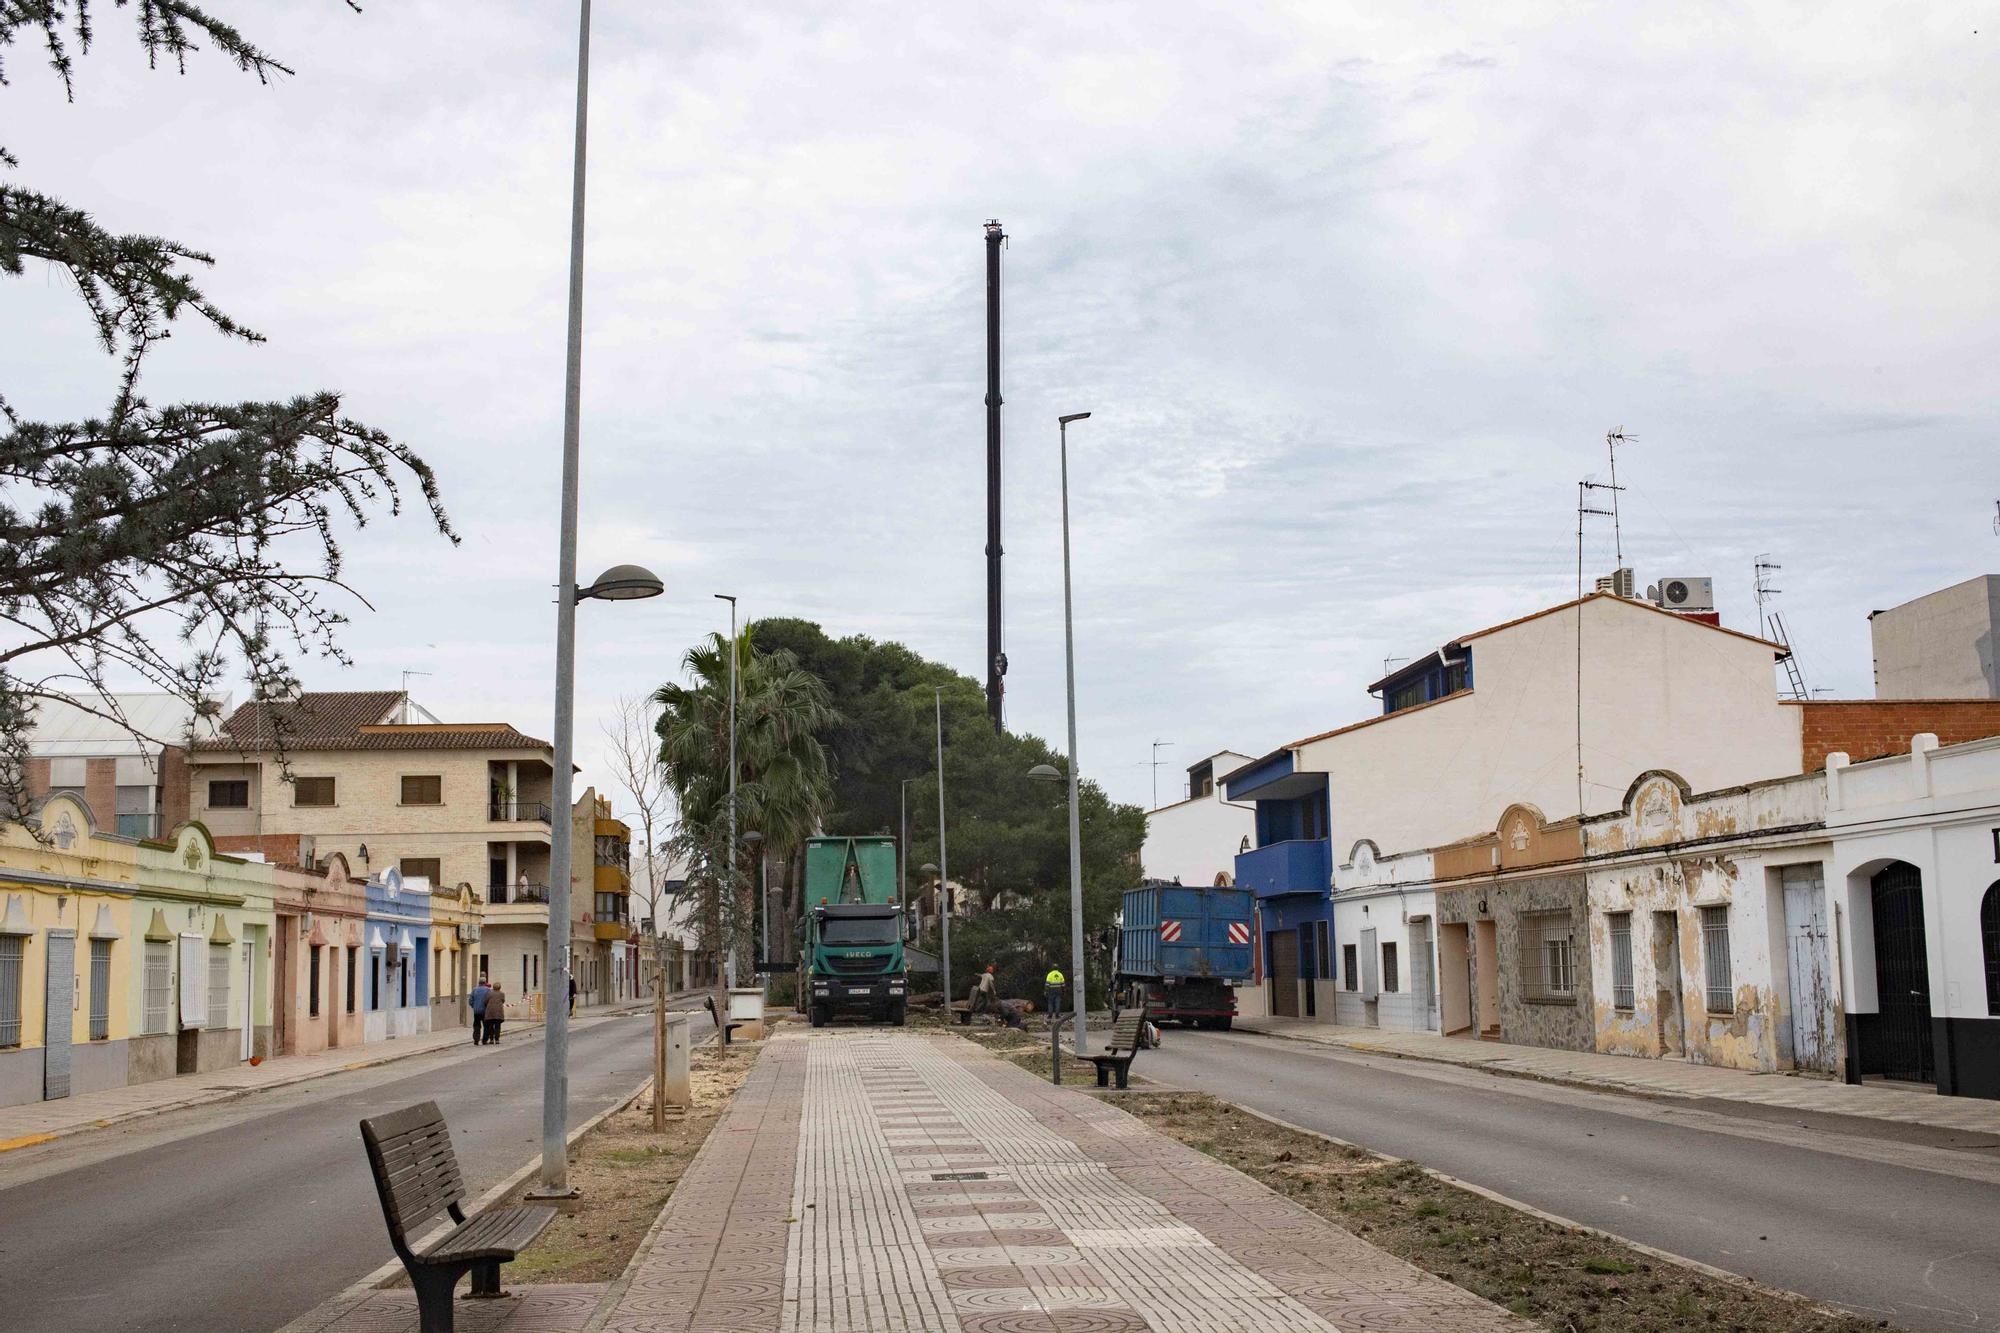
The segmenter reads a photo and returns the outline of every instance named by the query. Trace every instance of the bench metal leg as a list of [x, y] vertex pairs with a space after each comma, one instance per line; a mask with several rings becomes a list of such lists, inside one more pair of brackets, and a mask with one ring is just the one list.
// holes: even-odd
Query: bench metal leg
[[1119, 1090], [1127, 1089], [1129, 1085], [1129, 1062], [1118, 1065], [1116, 1073], [1116, 1085]]
[[1099, 1063], [1096, 1068], [1097, 1086], [1104, 1089], [1109, 1086], [1110, 1069], [1106, 1065]]
[[412, 1284], [418, 1301], [421, 1333], [454, 1333], [453, 1290], [461, 1273], [457, 1270], [419, 1269], [411, 1273]]
[[500, 1286], [500, 1265], [497, 1260], [476, 1265], [472, 1270], [472, 1283], [468, 1299], [487, 1299], [503, 1297], [507, 1294]]

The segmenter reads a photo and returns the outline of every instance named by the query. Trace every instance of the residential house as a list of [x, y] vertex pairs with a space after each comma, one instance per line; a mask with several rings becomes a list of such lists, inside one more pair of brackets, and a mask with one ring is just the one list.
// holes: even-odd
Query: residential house
[[393, 865], [368, 880], [364, 886], [366, 907], [362, 968], [364, 1041], [382, 1041], [431, 1031], [430, 985], [432, 924], [429, 882], [419, 878], [407, 882]]
[[2000, 738], [1940, 747], [1933, 736], [1918, 735], [1904, 754], [1855, 764], [1833, 754], [1826, 764], [1826, 830], [1832, 844], [1827, 878], [1838, 961], [1847, 1058], [1843, 1072], [1850, 1083], [1876, 1077], [1932, 1084], [1942, 1093], [2000, 1099]]
[[337, 853], [328, 856], [319, 871], [285, 866], [273, 866], [275, 925], [272, 959], [273, 1047], [277, 1055], [296, 1055], [361, 1045], [365, 1038], [362, 979], [367, 902], [363, 883], [349, 877], [346, 859]]
[[[1588, 931], [1573, 938], [1577, 984], [1588, 978], [1594, 1018], [1593, 1050], [1759, 1071], [1836, 1072], [1841, 1045], [1824, 871], [1831, 850], [1824, 827], [1826, 782], [1820, 772], [1697, 794], [1677, 773], [1655, 770], [1636, 778], [1618, 811], [1583, 821]], [[1540, 954], [1517, 953], [1521, 966], [1544, 990], [1567, 962], [1543, 938]]]
[[1147, 812], [1141, 856], [1142, 878], [1196, 885], [1234, 884], [1234, 855], [1255, 843], [1255, 807], [1228, 801], [1220, 779], [1252, 762], [1250, 756], [1224, 750], [1210, 755], [1188, 768], [1188, 794], [1181, 800]]
[[1323, 983], [1332, 977], [1331, 844], [1328, 833], [1328, 791], [1326, 771], [1299, 763], [1296, 748], [1286, 747], [1237, 768], [1222, 778], [1226, 801], [1252, 804], [1254, 846], [1235, 856], [1235, 885], [1251, 889], [1257, 898], [1263, 995], [1254, 987], [1238, 992], [1241, 1012], [1253, 1016], [1262, 1008], [1277, 1016], [1314, 1017], [1321, 1015]]
[[135, 1083], [179, 1074], [203, 1073], [272, 1055], [270, 959], [276, 927], [272, 868], [268, 864], [218, 851], [207, 828], [192, 820], [173, 831], [168, 839], [142, 841], [137, 846], [134, 923], [144, 969], [139, 1033], [128, 1044], [128, 1081]]
[[31, 817], [38, 830], [14, 821], [0, 821], [0, 1105], [11, 1105], [124, 1086], [130, 1080], [130, 1045], [141, 1030], [134, 916], [137, 841], [100, 828], [86, 800], [65, 791], [44, 799]]

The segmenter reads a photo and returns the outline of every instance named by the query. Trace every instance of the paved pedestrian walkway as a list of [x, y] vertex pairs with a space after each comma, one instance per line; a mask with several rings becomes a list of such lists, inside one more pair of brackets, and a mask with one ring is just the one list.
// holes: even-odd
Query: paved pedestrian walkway
[[2000, 1135], [2000, 1100], [1941, 1096], [1921, 1088], [1873, 1083], [1855, 1086], [1824, 1078], [1750, 1072], [1684, 1062], [1542, 1048], [1423, 1033], [1334, 1025], [1308, 1020], [1263, 1017], [1236, 1019], [1236, 1029], [1358, 1051], [1467, 1066], [1579, 1085], [1668, 1097], [1721, 1099], [1806, 1111]]
[[[604, 1293], [604, 1284], [554, 1284], [521, 1288], [504, 1299], [466, 1300], [462, 1283], [454, 1317], [455, 1333], [579, 1333], [586, 1328]], [[407, 1287], [382, 1291], [357, 1304], [330, 1302], [303, 1320], [287, 1326], [286, 1333], [414, 1333], [419, 1327], [414, 1295]]]
[[[228, 1100], [271, 1089], [458, 1047], [471, 1049], [470, 1028], [453, 1027], [391, 1040], [331, 1049], [309, 1055], [271, 1058], [256, 1066], [245, 1063], [218, 1070], [75, 1095], [67, 1098], [0, 1107], [0, 1153], [142, 1117]], [[634, 1002], [580, 1009], [575, 1017], [580, 1021], [630, 1011]], [[539, 1032], [542, 1022], [508, 1020], [507, 1035]]]
[[688, 1170], [599, 1319], [607, 1333], [867, 1333], [922, 1330], [926, 1333], [1283, 1333], [1359, 1329], [1435, 1333], [1520, 1333], [1530, 1327], [1481, 1299], [1381, 1252], [1209, 1157], [1157, 1133], [1104, 1100], [1049, 1084], [956, 1038], [862, 1031], [775, 1037]]

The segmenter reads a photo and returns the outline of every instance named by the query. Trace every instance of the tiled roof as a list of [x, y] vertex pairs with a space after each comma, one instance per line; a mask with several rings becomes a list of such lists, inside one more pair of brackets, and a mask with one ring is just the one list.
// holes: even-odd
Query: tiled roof
[[435, 723], [392, 724], [382, 721], [398, 708], [404, 697], [397, 691], [309, 692], [292, 702], [273, 704], [244, 703], [223, 725], [223, 738], [196, 743], [196, 751], [238, 753], [282, 748], [287, 751], [364, 750], [509, 750], [550, 748], [549, 742], [525, 735], [506, 723], [439, 724]]

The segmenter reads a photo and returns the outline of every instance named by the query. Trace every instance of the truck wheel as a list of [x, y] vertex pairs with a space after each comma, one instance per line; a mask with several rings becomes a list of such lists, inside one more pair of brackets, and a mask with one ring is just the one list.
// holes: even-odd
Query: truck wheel
[[815, 1028], [824, 1028], [828, 1020], [827, 1006], [820, 1004], [813, 1004], [811, 1008], [810, 1015], [811, 1025]]
[[894, 1026], [901, 1027], [906, 1025], [907, 1014], [905, 1001], [897, 1001], [890, 1006], [888, 1012], [888, 1023]]
[[1219, 1031], [1227, 1031], [1231, 1030], [1233, 1022], [1233, 1016], [1224, 1016], [1213, 1020], [1212, 1025], [1213, 1029]]

